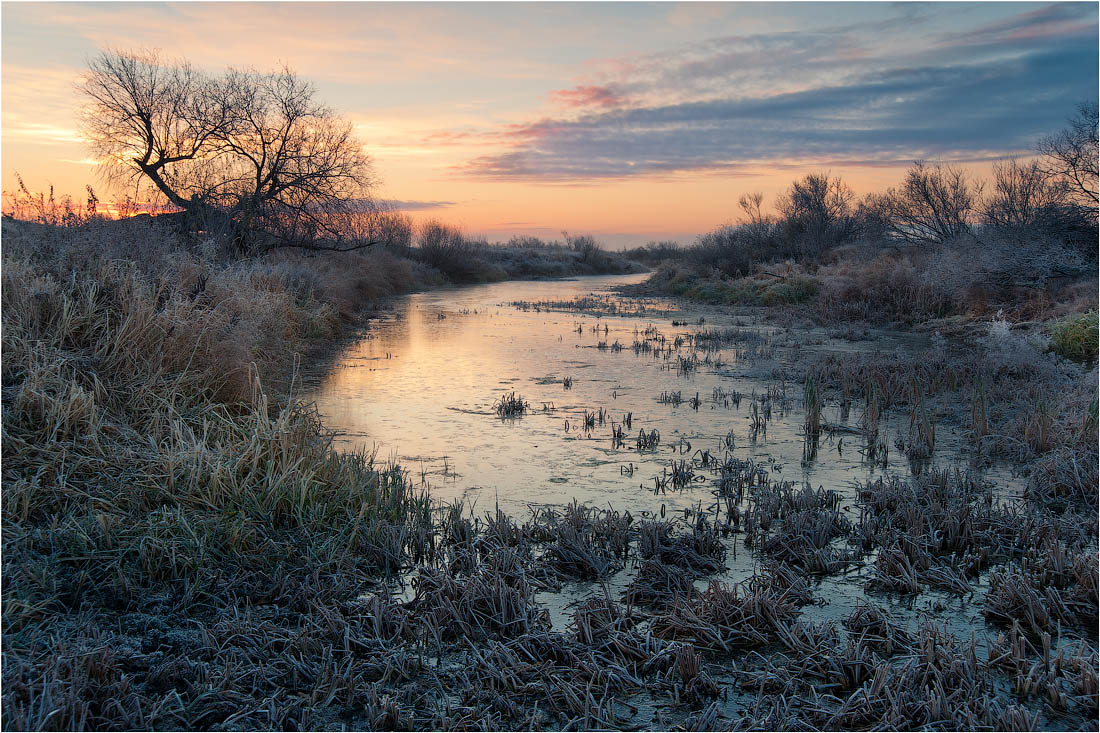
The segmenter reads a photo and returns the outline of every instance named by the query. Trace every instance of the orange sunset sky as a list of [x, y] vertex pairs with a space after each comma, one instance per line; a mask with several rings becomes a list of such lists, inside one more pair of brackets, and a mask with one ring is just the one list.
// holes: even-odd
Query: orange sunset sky
[[181, 3], [3, 3], [2, 7], [2, 177], [4, 191], [13, 190], [17, 171], [35, 191], [50, 185], [78, 199], [89, 182], [106, 202], [112, 200], [81, 137], [77, 85], [86, 61], [103, 48], [157, 50], [215, 72], [234, 66], [268, 70], [283, 62], [316, 84], [319, 97], [353, 121], [379, 176], [378, 196], [418, 217], [434, 216], [495, 240], [519, 234], [591, 233], [615, 248], [666, 238], [688, 243], [698, 234], [736, 218], [738, 195], [759, 189], [769, 202], [797, 176], [820, 169], [841, 176], [859, 193], [895, 185], [912, 159], [956, 161], [985, 174], [996, 158], [1029, 152], [1038, 136], [1059, 130], [1077, 102], [1097, 97], [1097, 3]]

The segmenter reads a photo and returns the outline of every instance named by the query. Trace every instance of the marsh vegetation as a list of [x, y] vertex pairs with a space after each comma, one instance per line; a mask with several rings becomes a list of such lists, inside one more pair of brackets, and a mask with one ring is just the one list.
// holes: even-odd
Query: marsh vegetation
[[49, 228], [6, 222], [4, 277], [4, 725], [9, 728], [601, 728], [626, 726], [705, 728], [1088, 728], [1097, 720], [1096, 363], [1068, 361], [1045, 348], [1053, 330], [1012, 328], [996, 319], [975, 325], [969, 343], [892, 331], [823, 329], [663, 301], [631, 302], [607, 289], [645, 276], [494, 285], [405, 296], [341, 353], [304, 365], [295, 356], [342, 329], [339, 277], [322, 290], [316, 262], [283, 255], [238, 263], [154, 237], [159, 228]]

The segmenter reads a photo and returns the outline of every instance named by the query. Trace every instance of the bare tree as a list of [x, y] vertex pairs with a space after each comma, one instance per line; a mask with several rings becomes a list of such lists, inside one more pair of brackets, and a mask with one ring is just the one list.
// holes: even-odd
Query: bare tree
[[570, 235], [567, 231], [563, 231], [562, 236], [567, 246], [580, 253], [582, 262], [589, 262], [596, 257], [601, 247], [592, 235]]
[[457, 282], [470, 282], [477, 278], [479, 270], [483, 266], [478, 255], [481, 244], [465, 236], [460, 229], [433, 219], [422, 221], [416, 229], [416, 246], [414, 253], [419, 260], [435, 268]]
[[970, 232], [972, 220], [980, 199], [981, 185], [971, 181], [963, 169], [941, 164], [930, 164], [917, 160], [907, 173], [906, 178], [900, 189], [891, 189], [875, 203], [889, 220], [891, 234], [901, 239], [912, 242], [942, 242]]
[[1096, 102], [1082, 102], [1069, 120], [1066, 128], [1056, 134], [1044, 138], [1037, 144], [1038, 151], [1043, 157], [1043, 171], [1065, 184], [1073, 201], [1079, 205], [1094, 210], [1098, 204], [1098, 187], [1100, 180], [1098, 169], [1098, 107]]
[[789, 190], [777, 200], [777, 206], [794, 234], [809, 236], [811, 245], [821, 248], [848, 236], [850, 228], [850, 207], [854, 196], [852, 190], [839, 178], [830, 178], [827, 173], [812, 173], [793, 183]]
[[757, 191], [741, 195], [738, 200], [739, 206], [745, 213], [748, 218], [748, 224], [752, 225], [765, 220], [767, 217], [762, 211], [762, 207], [764, 196], [762, 192]]
[[113, 182], [148, 180], [169, 203], [186, 210], [207, 194], [202, 169], [208, 165], [207, 152], [213, 152], [213, 134], [227, 122], [224, 105], [208, 106], [215, 97], [209, 88], [210, 82], [185, 62], [164, 65], [155, 52], [129, 53], [106, 51], [91, 62], [82, 87], [86, 102], [83, 112], [84, 131], [91, 143], [93, 153], [100, 159]]
[[360, 202], [358, 206], [353, 202], [348, 202], [325, 217], [325, 226], [339, 233], [347, 249], [376, 244], [385, 246], [395, 251], [407, 254], [412, 245], [413, 233], [413, 222], [409, 216], [373, 202]]
[[869, 243], [882, 244], [888, 243], [889, 235], [891, 231], [891, 223], [888, 204], [884, 195], [869, 193], [859, 200], [855, 206], [852, 216], [852, 235]]
[[1070, 198], [1068, 190], [1064, 182], [1048, 175], [1037, 161], [1022, 164], [1014, 158], [1006, 161], [995, 163], [993, 167], [994, 178], [992, 190], [983, 205], [982, 218], [986, 226], [1023, 231], [1040, 229], [1052, 232], [1072, 223], [1074, 218], [1069, 208]]
[[367, 238], [403, 252], [408, 250], [412, 246], [413, 226], [413, 221], [409, 215], [400, 212], [390, 211], [381, 211], [373, 215], [371, 219], [371, 228]]
[[185, 62], [164, 63], [156, 53], [106, 51], [90, 63], [82, 87], [85, 96], [84, 127], [96, 156], [105, 163], [114, 183], [148, 181], [167, 202], [202, 221], [221, 218], [230, 222], [241, 251], [281, 246], [344, 250], [367, 246], [373, 242], [350, 239], [340, 227], [347, 213], [370, 207], [371, 167], [349, 123], [315, 100], [316, 89], [286, 68], [269, 74], [232, 69], [217, 77], [197, 71]]

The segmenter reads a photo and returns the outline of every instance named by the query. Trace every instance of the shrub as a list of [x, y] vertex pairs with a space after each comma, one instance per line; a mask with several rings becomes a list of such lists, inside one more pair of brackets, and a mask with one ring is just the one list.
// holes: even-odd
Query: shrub
[[475, 245], [456, 228], [433, 220], [423, 223], [418, 233], [416, 254], [419, 260], [435, 268], [455, 281], [466, 281], [472, 279], [477, 271]]
[[1098, 353], [1098, 312], [1094, 310], [1083, 314], [1063, 320], [1054, 327], [1051, 339], [1051, 350], [1058, 354], [1071, 359], [1084, 362], [1097, 359]]
[[792, 244], [783, 236], [779, 226], [774, 221], [766, 220], [754, 224], [726, 225], [700, 236], [695, 246], [688, 251], [689, 258], [701, 266], [713, 268], [728, 276], [739, 276], [751, 272], [756, 265], [785, 260], [797, 254]]
[[763, 305], [790, 304], [803, 303], [811, 299], [819, 291], [819, 282], [813, 278], [799, 275], [793, 275], [784, 280], [776, 283], [765, 289], [761, 297]]
[[855, 259], [838, 264], [825, 273], [820, 273], [824, 286], [819, 303], [818, 314], [827, 320], [855, 320], [873, 322], [915, 322], [950, 315], [956, 308], [952, 291], [943, 285], [926, 269], [927, 258], [891, 253], [884, 253], [870, 261]]

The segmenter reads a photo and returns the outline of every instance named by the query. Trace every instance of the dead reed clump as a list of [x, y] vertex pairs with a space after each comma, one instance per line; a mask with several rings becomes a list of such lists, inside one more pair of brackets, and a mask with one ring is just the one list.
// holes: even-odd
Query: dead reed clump
[[1019, 503], [1001, 504], [995, 502], [991, 489], [968, 474], [957, 471], [930, 471], [908, 481], [895, 479], [870, 483], [860, 489], [861, 518], [853, 532], [854, 538], [866, 552], [879, 547], [868, 587], [918, 594], [925, 585], [963, 594], [970, 592], [972, 580], [991, 565], [1028, 556], [1052, 536], [1066, 535], [1067, 545], [1090, 541], [1088, 531], [1050, 515], [1032, 512]]
[[675, 646], [675, 662], [665, 682], [672, 688], [673, 703], [699, 704], [720, 695], [720, 687], [706, 671], [703, 658], [691, 644], [680, 643]]
[[499, 418], [514, 418], [523, 416], [529, 410], [530, 406], [528, 402], [514, 392], [503, 395], [494, 404], [494, 410]]
[[637, 438], [636, 445], [638, 451], [649, 451], [656, 450], [660, 442], [660, 433], [656, 429], [646, 432], [640, 428]]
[[761, 433], [766, 437], [768, 417], [767, 413], [761, 413], [757, 402], [754, 398], [750, 406], [750, 413], [748, 417], [749, 422], [750, 440], [755, 441]]
[[870, 603], [865, 603], [858, 606], [843, 622], [845, 628], [871, 644], [881, 648], [885, 654], [892, 655], [896, 652], [911, 648], [914, 638], [883, 609]]
[[574, 613], [571, 629], [581, 643], [591, 647], [607, 639], [611, 632], [626, 630], [632, 627], [634, 622], [622, 608], [607, 598], [597, 597], [588, 600], [581, 604]]
[[691, 576], [678, 567], [667, 565], [652, 557], [643, 561], [623, 596], [623, 601], [629, 605], [649, 606], [658, 610], [663, 610], [673, 603], [676, 598], [689, 596], [695, 592]]
[[[555, 727], [574, 728], [617, 728], [623, 726], [638, 710], [623, 700], [627, 694], [639, 692], [645, 686], [635, 672], [604, 651], [608, 646], [588, 647], [571, 635], [550, 632], [534, 632], [503, 642], [491, 641], [483, 645], [468, 644], [465, 665], [453, 678], [452, 687], [463, 691], [464, 704], [498, 712], [503, 719], [535, 725], [539, 729]], [[623, 632], [610, 632], [610, 639]]]
[[1056, 632], [1062, 627], [1080, 627], [1094, 631], [1100, 618], [1098, 611], [1098, 565], [1095, 551], [1067, 551], [1060, 545], [1047, 548], [1037, 559], [1009, 563], [1005, 568], [993, 571], [989, 578], [990, 587], [986, 597], [985, 617], [992, 622], [1007, 625], [1018, 623], [1028, 633]]
[[913, 594], [921, 592], [924, 585], [945, 589], [963, 596], [971, 590], [970, 585], [962, 570], [949, 564], [938, 562], [927, 550], [904, 536], [899, 542], [879, 550], [872, 570], [872, 574], [865, 587], [871, 589], [889, 590], [901, 593]]
[[688, 731], [713, 731], [726, 729], [719, 726], [720, 721], [724, 718], [721, 712], [722, 708], [721, 701], [715, 700], [707, 705], [702, 711], [693, 714], [688, 717], [683, 724], [683, 730]]
[[661, 404], [670, 404], [674, 406], [679, 406], [683, 401], [683, 399], [680, 390], [674, 392], [668, 391], [664, 391], [657, 397], [657, 402]]
[[558, 529], [555, 542], [546, 550], [556, 571], [562, 575], [567, 577], [595, 579], [605, 577], [622, 566], [600, 549], [589, 534], [570, 525], [563, 525]]
[[1095, 449], [1062, 447], [1039, 458], [1033, 465], [1026, 489], [1026, 497], [1058, 512], [1077, 507], [1096, 511], [1100, 497], [1096, 487], [1100, 484], [1100, 459]]
[[478, 538], [478, 546], [484, 557], [500, 548], [513, 548], [525, 555], [530, 552], [533, 539], [528, 525], [521, 526], [512, 518], [497, 507], [493, 513], [486, 513], [482, 529]]
[[[968, 645], [961, 644], [940, 628], [925, 624], [919, 627], [914, 640], [914, 654], [900, 659], [898, 663], [882, 662], [875, 666], [869, 679], [840, 705], [829, 718], [827, 728], [852, 728], [870, 724], [901, 729], [926, 728], [947, 729], [1003, 728], [1007, 717], [1014, 721], [1025, 710], [1002, 704], [993, 694], [993, 682], [985, 666], [978, 661], [973, 641]], [[1038, 721], [1025, 713], [1023, 720]]]
[[804, 432], [809, 438], [815, 438], [820, 435], [822, 427], [822, 415], [823, 401], [818, 389], [816, 380], [812, 376], [806, 379], [804, 396], [805, 412]]
[[627, 513], [621, 513], [611, 509], [603, 510], [581, 504], [574, 499], [562, 512], [547, 509], [536, 516], [537, 534], [549, 542], [544, 557], [552, 571], [563, 577], [592, 579], [604, 577], [622, 568], [634, 537], [633, 518]]
[[364, 723], [363, 728], [367, 730], [412, 730], [412, 725], [408, 710], [402, 708], [397, 700], [391, 695], [382, 693], [378, 684], [370, 684], [360, 695], [362, 707], [360, 714]]
[[816, 490], [805, 484], [797, 489], [790, 482], [769, 482], [750, 489], [751, 507], [745, 516], [744, 528], [747, 543], [760, 548], [773, 561], [789, 564], [813, 573], [831, 573], [841, 569], [855, 559], [854, 555], [831, 544], [835, 539], [847, 537], [851, 530], [851, 523], [840, 509], [840, 498], [838, 493], [820, 488]]
[[987, 387], [984, 380], [979, 376], [971, 397], [971, 426], [974, 439], [980, 444], [983, 438], [990, 433], [989, 403], [990, 401]]
[[836, 508], [822, 511], [806, 511], [788, 516], [770, 532], [762, 532], [755, 545], [773, 560], [792, 565], [811, 573], [826, 574], [837, 572], [856, 560], [856, 555], [831, 545], [832, 539], [847, 536], [851, 523]]
[[911, 400], [909, 434], [908, 442], [904, 444], [899, 444], [899, 449], [903, 450], [910, 460], [925, 460], [931, 458], [935, 447], [935, 424], [929, 414], [924, 393], [925, 387], [915, 379], [910, 386]]
[[860, 519], [854, 531], [864, 548], [888, 545], [901, 538], [915, 549], [908, 553], [915, 560], [922, 551], [935, 560], [952, 560], [979, 569], [995, 558], [1008, 558], [1018, 551], [1017, 533], [1029, 524], [1023, 523], [1019, 507], [995, 503], [990, 487], [970, 474], [955, 470], [926, 472], [909, 480], [895, 478], [868, 483], [859, 489]]
[[1000, 634], [989, 642], [988, 665], [1009, 677], [1014, 695], [1033, 704], [1040, 703], [1049, 711], [1064, 714], [1075, 714], [1087, 719], [1096, 717], [1098, 696], [1097, 670], [1100, 666], [1100, 657], [1095, 646], [1083, 641], [1072, 643], [1050, 634], [1028, 635], [1016, 623], [1007, 634]]
[[[827, 626], [798, 624], [784, 634], [783, 642], [791, 654], [761, 657], [755, 671], [745, 675], [744, 688], [757, 691], [757, 700], [746, 705], [742, 728], [753, 728], [765, 725], [816, 730], [889, 729], [955, 730], [960, 729], [1027, 730], [1039, 728], [1040, 707], [1089, 715], [1087, 707], [1077, 707], [1073, 689], [1091, 684], [1074, 671], [1068, 674], [1057, 672], [1059, 666], [1076, 669], [1074, 660], [1088, 656], [1048, 655], [1049, 662], [1030, 658], [1034, 651], [1005, 654], [1002, 640], [995, 641], [988, 663], [979, 658], [977, 641], [960, 642], [942, 628], [924, 622], [889, 658], [882, 657], [881, 635], [875, 640], [863, 633], [841, 643]], [[1002, 675], [1016, 663], [1026, 664], [1023, 674], [1014, 675], [1013, 698], [1007, 697], [1008, 680]]]
[[696, 573], [714, 573], [724, 569], [727, 550], [721, 539], [716, 522], [709, 520], [703, 513], [698, 512], [689, 532], [674, 533], [674, 523], [670, 520], [643, 520], [638, 527], [638, 555], [645, 560], [653, 559], [665, 565], [675, 566]]
[[533, 601], [534, 586], [527, 577], [521, 558], [513, 551], [502, 549], [478, 564], [470, 574], [457, 575], [431, 568], [423, 568], [414, 580], [415, 596], [408, 604], [409, 612], [418, 616], [433, 640], [437, 642], [468, 638], [481, 640], [498, 637], [513, 637], [534, 630], [542, 621]]
[[729, 652], [733, 650], [760, 646], [778, 638], [779, 630], [793, 622], [797, 614], [797, 598], [793, 590], [767, 587], [768, 583], [759, 579], [740, 585], [731, 585], [718, 581], [712, 581], [704, 592], [688, 597], [676, 597], [667, 612], [657, 616], [651, 622], [651, 632], [659, 638], [692, 642], [697, 648], [713, 651]]

